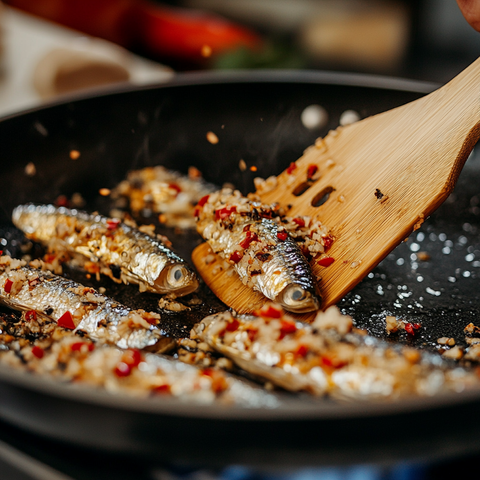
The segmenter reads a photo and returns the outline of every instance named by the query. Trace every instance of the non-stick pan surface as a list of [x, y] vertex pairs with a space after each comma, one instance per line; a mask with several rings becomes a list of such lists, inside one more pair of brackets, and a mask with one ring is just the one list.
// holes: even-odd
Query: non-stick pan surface
[[[271, 72], [222, 75], [194, 75], [181, 77], [167, 85], [77, 99], [9, 117], [0, 122], [1, 167], [0, 232], [3, 250], [18, 255], [22, 237], [10, 224], [11, 209], [21, 202], [51, 202], [79, 191], [87, 201], [87, 208], [108, 213], [109, 201], [97, 193], [101, 187], [114, 187], [130, 169], [159, 164], [185, 172], [191, 164], [201, 170], [206, 179], [220, 186], [229, 181], [245, 192], [253, 189], [253, 177], [275, 175], [299, 157], [305, 148], [338, 124], [342, 112], [351, 108], [364, 117], [414, 100], [432, 89], [431, 85], [398, 80], [336, 74]], [[16, 372], [4, 367], [0, 371], [0, 417], [13, 425], [70, 445], [99, 448], [105, 451], [153, 455], [157, 458], [189, 460], [193, 462], [239, 462], [263, 464], [308, 464], [452, 455], [480, 448], [479, 427], [480, 390], [426, 399], [411, 398], [400, 402], [336, 404], [327, 400], [280, 393], [283, 405], [275, 409], [204, 406], [166, 398], [140, 399], [111, 395]], [[392, 340], [435, 351], [437, 338], [447, 336], [464, 343], [463, 327], [479, 318], [480, 215], [480, 160], [473, 154], [465, 167], [454, 194], [424, 225], [399, 247], [338, 305], [354, 318], [357, 325], [380, 337], [385, 337], [385, 315], [390, 314], [423, 324], [419, 335], [412, 340], [403, 334]], [[204, 288], [200, 294], [207, 304], [186, 315], [164, 315], [167, 333], [176, 336], [186, 335], [196, 319], [224, 307]], [[104, 281], [109, 294], [134, 306], [157, 308], [154, 297], [140, 294], [135, 288], [117, 287]], [[328, 124], [320, 130], [307, 130], [300, 120], [302, 111], [311, 104], [321, 104], [329, 114]], [[186, 258], [199, 241], [197, 235], [166, 231], [179, 252]], [[211, 130], [220, 138], [218, 144], [210, 144], [205, 136]], [[241, 159], [258, 171], [241, 171], [238, 164]], [[29, 177], [24, 169], [32, 161], [37, 173]], [[72, 149], [81, 153], [75, 161], [69, 155]]]

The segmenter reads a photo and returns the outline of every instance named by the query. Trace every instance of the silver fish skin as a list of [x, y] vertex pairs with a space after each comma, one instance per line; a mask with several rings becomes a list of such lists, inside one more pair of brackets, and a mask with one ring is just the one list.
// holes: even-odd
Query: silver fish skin
[[93, 215], [86, 212], [50, 205], [41, 205], [28, 204], [18, 206], [13, 210], [12, 217], [13, 222], [28, 238], [46, 245], [62, 249], [72, 254], [81, 255], [87, 260], [97, 262], [104, 267], [101, 271], [117, 281], [119, 276], [113, 274], [112, 269], [121, 271], [120, 278], [129, 283], [139, 284], [141, 290], [162, 294], [170, 293], [179, 296], [186, 295], [198, 289], [198, 280], [196, 275], [187, 263], [159, 240], [149, 235], [116, 220], [99, 215]]
[[[66, 382], [75, 382], [77, 388], [81, 385], [103, 389], [116, 395], [120, 394], [133, 395], [137, 397], [156, 397], [160, 402], [169, 397], [181, 401], [197, 404], [210, 404], [235, 405], [246, 408], [275, 408], [281, 405], [281, 400], [275, 395], [254, 384], [217, 369], [205, 369], [183, 363], [169, 356], [154, 353], [140, 352], [141, 367], [134, 365], [126, 376], [115, 375], [115, 371], [129, 352], [107, 344], [92, 344], [86, 336], [82, 339], [73, 332], [64, 330], [57, 332], [58, 327], [49, 322], [43, 323], [39, 316], [35, 319], [27, 318], [23, 315], [21, 319], [0, 313], [0, 329], [15, 338], [0, 345], [0, 362], [6, 367], [10, 367]], [[40, 346], [42, 353], [41, 359], [29, 352], [31, 347]], [[33, 340], [32, 330], [39, 331], [44, 335], [38, 340]]]
[[34, 310], [40, 316], [57, 322], [68, 311], [75, 326], [75, 331], [84, 330], [92, 340], [115, 345], [121, 348], [147, 349], [157, 351], [164, 351], [173, 347], [173, 340], [164, 336], [156, 325], [150, 324], [160, 319], [159, 314], [149, 314], [141, 310], [133, 310], [97, 292], [92, 288], [83, 286], [71, 280], [55, 275], [50, 272], [27, 266], [21, 261], [3, 255], [0, 259], [0, 302], [14, 310], [25, 311]]
[[[211, 196], [199, 214], [197, 229], [214, 251], [228, 261], [235, 255], [241, 255], [241, 260], [231, 263], [244, 284], [260, 292], [270, 300], [278, 302], [286, 309], [293, 312], [300, 313], [318, 310], [321, 304], [321, 299], [315, 283], [310, 265], [295, 241], [282, 229], [286, 236], [286, 240], [280, 240], [277, 235], [280, 231], [278, 221], [266, 218], [258, 218], [257, 212], [263, 208], [261, 204], [251, 202], [244, 197], [219, 193]], [[236, 211], [224, 219], [217, 219], [215, 213], [219, 208], [231, 208], [235, 207]], [[246, 246], [249, 241], [247, 237], [255, 239]]]
[[331, 307], [324, 312], [320, 312], [312, 325], [297, 322], [281, 312], [281, 307], [270, 305], [262, 308], [258, 316], [241, 315], [234, 317], [230, 311], [211, 315], [195, 326], [192, 332], [192, 338], [198, 338], [229, 358], [241, 368], [250, 373], [291, 391], [306, 391], [317, 396], [328, 396], [340, 400], [391, 400], [415, 396], [427, 397], [448, 392], [457, 392], [472, 388], [478, 388], [479, 381], [475, 373], [444, 360], [438, 355], [422, 352], [409, 347], [390, 344], [368, 335], [361, 335], [353, 331], [351, 318], [340, 314], [336, 307]]

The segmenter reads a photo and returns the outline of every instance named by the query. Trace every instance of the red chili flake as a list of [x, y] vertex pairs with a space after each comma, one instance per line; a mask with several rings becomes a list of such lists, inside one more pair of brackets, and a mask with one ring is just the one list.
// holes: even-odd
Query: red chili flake
[[44, 354], [44, 350], [41, 348], [37, 346], [34, 346], [31, 351], [34, 356], [39, 359], [43, 358]]
[[180, 187], [177, 184], [171, 183], [167, 186], [171, 189], [176, 191], [176, 194], [180, 193], [182, 191]]
[[235, 251], [230, 255], [229, 260], [235, 263], [236, 264], [243, 258], [243, 254], [242, 253], [238, 251]]
[[282, 232], [277, 232], [277, 237], [279, 240], [284, 241], [288, 238], [288, 235], [286, 231], [280, 231]]
[[25, 320], [28, 321], [36, 321], [37, 319], [37, 314], [35, 310], [30, 310], [25, 313]]
[[258, 237], [256, 233], [254, 233], [252, 234], [249, 230], [246, 235], [246, 237], [239, 245], [244, 249], [248, 248], [251, 243], [254, 242], [258, 241]]
[[413, 327], [415, 330], [419, 330], [421, 328], [421, 324], [417, 323], [415, 323], [414, 322]]
[[56, 205], [60, 207], [67, 207], [69, 204], [68, 198], [64, 195], [59, 195], [61, 196], [58, 196], [55, 202]]
[[299, 345], [295, 353], [299, 356], [304, 357], [307, 355], [308, 351], [308, 347], [307, 347], [304, 345]]
[[334, 238], [330, 235], [325, 235], [327, 236], [322, 236], [322, 238], [324, 249], [325, 252], [329, 250], [332, 245], [334, 241]]
[[326, 356], [322, 356], [324, 357], [321, 357], [320, 362], [323, 366], [337, 369], [347, 365], [347, 363], [331, 357]]
[[245, 232], [249, 231], [251, 227], [251, 224], [248, 224], [244, 226], [242, 231]]
[[74, 351], [81, 351], [82, 348], [85, 344], [87, 347], [89, 352], [93, 351], [95, 347], [95, 346], [93, 343], [89, 342], [76, 342], [71, 345], [71, 350]]
[[297, 328], [295, 324], [293, 322], [285, 320], [281, 320], [280, 334], [279, 339], [283, 339], [286, 335], [291, 334], [296, 332]]
[[53, 263], [57, 257], [55, 254], [45, 254], [44, 257], [44, 261], [47, 263]]
[[9, 279], [7, 278], [4, 285], [4, 289], [6, 293], [10, 293], [13, 285], [13, 282]]
[[0, 250], [0, 256], [3, 255], [3, 250]]
[[408, 323], [406, 324], [405, 325], [405, 329], [407, 333], [408, 334], [412, 336], [416, 335], [415, 334], [415, 331], [413, 325], [414, 324]]
[[261, 309], [257, 311], [258, 315], [256, 316], [259, 316], [271, 318], [281, 318], [283, 314], [281, 310], [279, 310], [271, 305], [268, 305], [261, 308]]
[[227, 206], [223, 208], [215, 211], [215, 219], [218, 220], [222, 220], [228, 217], [233, 213], [236, 213], [237, 209], [236, 210], [236, 206]]
[[72, 313], [71, 315], [70, 311], [66, 311], [57, 321], [58, 326], [68, 329], [72, 330], [76, 328], [76, 326], [73, 320]]
[[169, 394], [171, 390], [171, 389], [170, 385], [166, 384], [162, 384], [164, 385], [161, 385], [154, 387], [153, 391], [156, 393], [163, 394]]
[[121, 361], [126, 364], [130, 367], [132, 368], [138, 366], [141, 361], [143, 360], [142, 355], [140, 351], [136, 349], [130, 349], [125, 351], [125, 352], [122, 356]]
[[318, 260], [318, 264], [323, 267], [328, 267], [333, 264], [335, 260], [333, 257], [327, 256]]
[[295, 162], [291, 162], [289, 166], [286, 171], [289, 175], [293, 173], [293, 172], [297, 167], [296, 163]]
[[257, 333], [258, 333], [258, 330], [254, 328], [247, 328], [247, 332], [250, 342], [253, 342], [255, 338]]
[[300, 217], [296, 217], [295, 219], [294, 217], [292, 221], [297, 224], [300, 228], [305, 227], [305, 223], [304, 219]]
[[198, 207], [202, 207], [208, 202], [209, 196], [210, 195], [205, 195], [198, 201], [197, 205]]
[[215, 373], [215, 371], [211, 368], [206, 368], [200, 373], [205, 376], [212, 377]]
[[231, 332], [237, 331], [240, 325], [239, 321], [237, 319], [233, 319], [233, 321], [232, 322], [227, 324], [226, 329], [226, 331]]
[[119, 362], [116, 366], [114, 370], [114, 373], [119, 377], [125, 377], [129, 375], [130, 375], [132, 369], [129, 365], [123, 362]]
[[308, 166], [307, 171], [307, 179], [309, 180], [317, 173], [318, 169], [318, 168], [316, 165], [312, 164]]
[[107, 225], [107, 229], [109, 230], [113, 230], [117, 229], [117, 228], [121, 222], [119, 219], [113, 218], [112, 219], [108, 219], [106, 223]]
[[262, 218], [271, 219], [273, 216], [273, 214], [271, 210], [262, 210], [260, 213], [260, 215]]

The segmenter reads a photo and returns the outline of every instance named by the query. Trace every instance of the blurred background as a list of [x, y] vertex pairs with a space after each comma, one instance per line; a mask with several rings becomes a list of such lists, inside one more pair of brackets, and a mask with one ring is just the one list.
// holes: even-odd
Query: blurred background
[[477, 57], [480, 46], [480, 35], [467, 24], [454, 0], [162, 0], [5, 0], [0, 16], [1, 40], [0, 115], [33, 105], [56, 96], [87, 88], [96, 88], [126, 82], [137, 84], [154, 83], [167, 80], [177, 72], [210, 70], [271, 68], [314, 69], [380, 74], [441, 83], [446, 82]]
[[[330, 70], [400, 77], [443, 84], [477, 58], [480, 51], [480, 35], [467, 24], [454, 0], [162, 0], [4, 0], [0, 5], [0, 117], [77, 92], [95, 89], [99, 91], [127, 84], [142, 85], [167, 81], [182, 72], [217, 71], [232, 69], [299, 69]], [[303, 479], [400, 480], [454, 478], [465, 466], [477, 468], [478, 456], [471, 455], [446, 463], [402, 465], [386, 470], [376, 466], [300, 472], [281, 476], [264, 476], [232, 466], [216, 472], [198, 472], [193, 469], [158, 471], [137, 478], [236, 480], [259, 478]], [[120, 463], [114, 477], [105, 476], [99, 464], [94, 466], [96, 474], [70, 457], [68, 465], [33, 445], [28, 452], [28, 442], [11, 432], [4, 440], [26, 451], [33, 457], [69, 473], [73, 479], [81, 468], [85, 469], [81, 478], [134, 478], [120, 472], [124, 465]], [[39, 465], [35, 464], [30, 478], [67, 478], [48, 471], [45, 477]], [[1, 444], [8, 454], [0, 453], [0, 464], [10, 453], [9, 446]], [[19, 467], [29, 463], [21, 454], [17, 463]]]

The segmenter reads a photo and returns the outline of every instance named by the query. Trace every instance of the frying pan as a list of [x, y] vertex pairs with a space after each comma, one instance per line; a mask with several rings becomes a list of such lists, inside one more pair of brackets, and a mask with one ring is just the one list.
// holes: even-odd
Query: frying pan
[[[275, 175], [299, 157], [315, 139], [338, 125], [342, 112], [351, 108], [363, 117], [401, 105], [431, 91], [434, 85], [394, 79], [320, 72], [239, 72], [232, 74], [186, 74], [165, 85], [106, 93], [100, 96], [76, 98], [9, 117], [0, 121], [1, 168], [0, 232], [3, 249], [16, 255], [23, 238], [10, 224], [11, 209], [22, 202], [53, 202], [60, 195], [82, 194], [89, 209], [108, 213], [109, 199], [98, 195], [99, 188], [115, 186], [130, 169], [159, 164], [184, 172], [194, 164], [207, 180], [218, 185], [230, 182], [245, 192], [253, 189], [253, 177]], [[64, 384], [1, 367], [0, 372], [0, 419], [30, 433], [70, 446], [169, 460], [214, 464], [231, 463], [284, 466], [433, 458], [477, 451], [480, 446], [479, 426], [480, 389], [423, 399], [411, 398], [393, 402], [356, 402], [341, 404], [300, 394], [279, 393], [282, 405], [274, 409], [223, 407], [194, 404], [168, 398], [140, 399]], [[438, 350], [437, 337], [450, 336], [462, 345], [464, 326], [479, 319], [480, 299], [478, 276], [480, 253], [480, 198], [477, 194], [480, 177], [480, 160], [474, 153], [467, 163], [456, 188], [449, 200], [410, 238], [403, 243], [339, 304], [342, 311], [353, 316], [357, 326], [385, 339], [385, 316], [389, 314], [423, 324], [419, 334], [412, 339], [402, 334], [392, 340], [428, 350]], [[168, 335], [184, 336], [196, 320], [223, 307], [204, 287], [200, 294], [206, 303], [188, 315], [163, 314]], [[156, 308], [154, 298], [130, 288], [106, 284], [109, 294], [135, 306]], [[311, 104], [321, 104], [329, 114], [328, 124], [321, 129], [307, 130], [300, 120], [302, 111]], [[164, 230], [180, 253], [187, 257], [200, 240], [196, 235]], [[213, 131], [220, 140], [215, 146], [206, 140], [206, 132]], [[32, 161], [37, 169], [34, 176], [25, 175], [25, 166]], [[241, 158], [256, 171], [238, 169]], [[69, 158], [71, 149], [81, 152], [77, 161]]]

